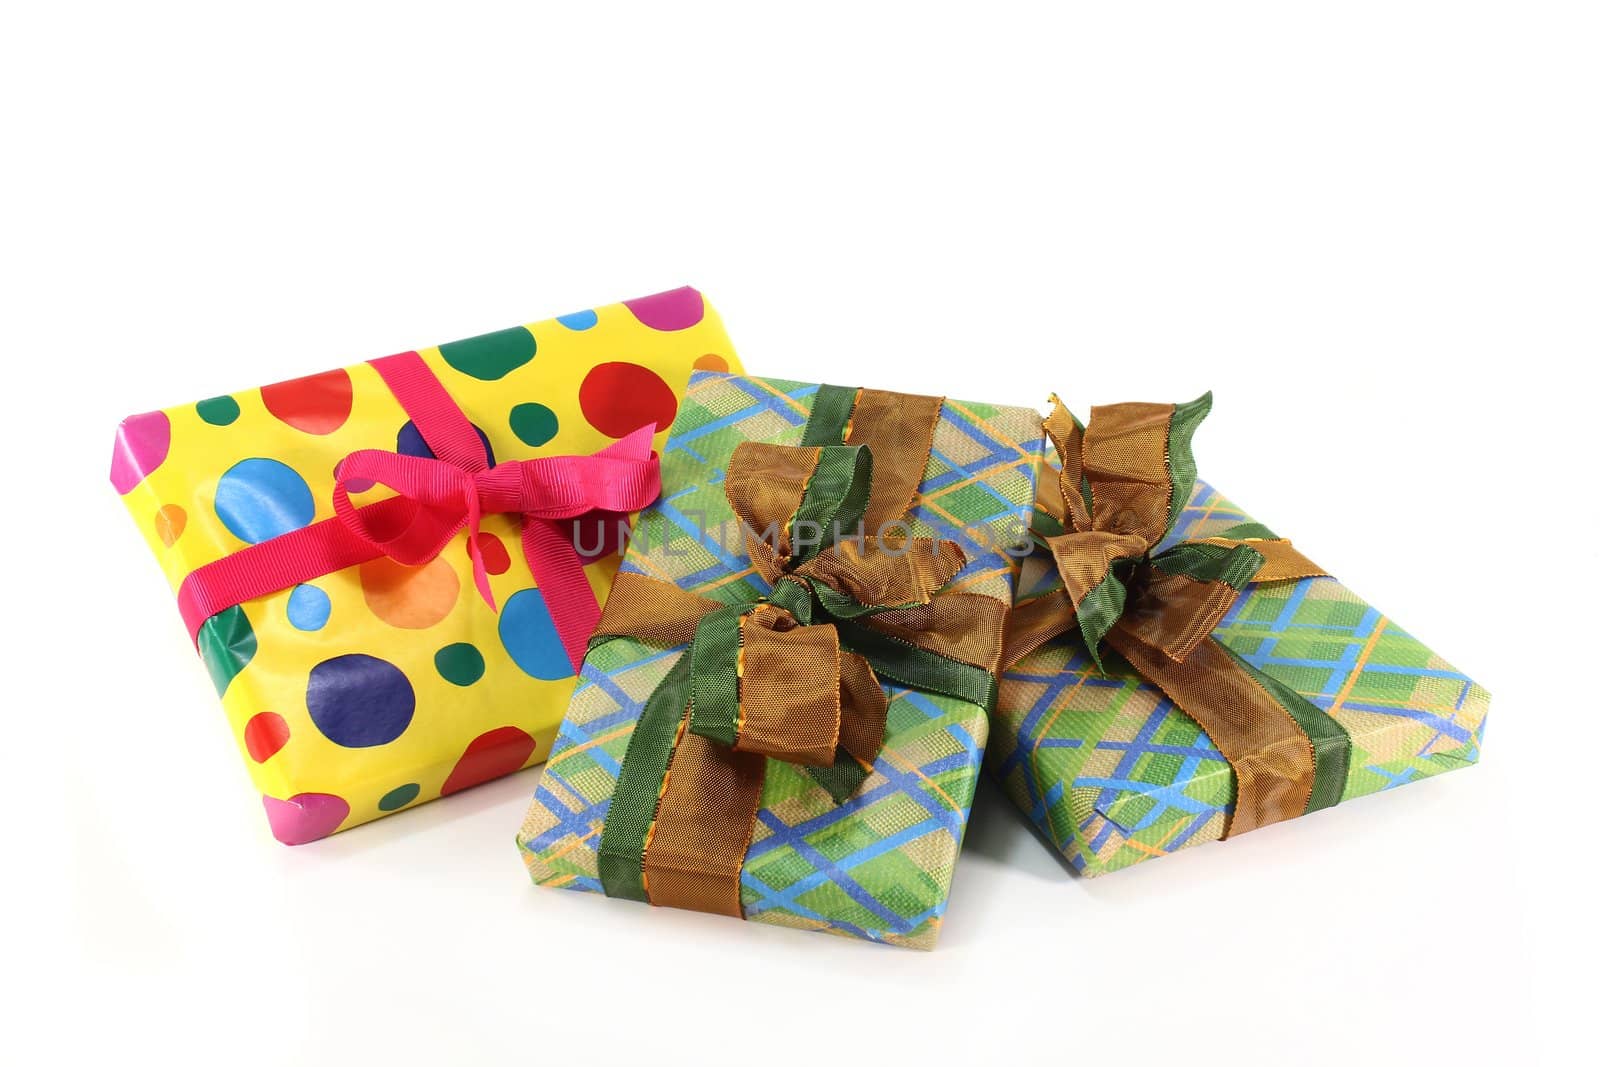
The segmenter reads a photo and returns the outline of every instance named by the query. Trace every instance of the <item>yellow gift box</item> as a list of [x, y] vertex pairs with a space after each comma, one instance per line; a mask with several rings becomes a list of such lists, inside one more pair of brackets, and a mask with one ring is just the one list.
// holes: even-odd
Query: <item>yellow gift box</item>
[[[200, 624], [197, 640], [278, 840], [301, 844], [544, 760], [574, 685], [574, 671], [522, 551], [518, 514], [484, 514], [475, 540], [498, 611], [476, 592], [467, 533], [459, 534], [431, 562], [409, 567], [383, 556], [229, 607]], [[176, 593], [197, 568], [333, 516], [335, 472], [342, 459], [364, 448], [431, 458], [427, 442], [372, 364], [364, 364], [131, 417], [118, 428], [110, 477]], [[740, 370], [719, 318], [697, 290], [684, 288], [416, 352], [480, 436], [492, 462], [594, 453], [652, 422], [658, 452], [693, 369]], [[603, 603], [620, 559], [621, 521], [596, 513], [572, 521], [571, 533], [590, 586]]]

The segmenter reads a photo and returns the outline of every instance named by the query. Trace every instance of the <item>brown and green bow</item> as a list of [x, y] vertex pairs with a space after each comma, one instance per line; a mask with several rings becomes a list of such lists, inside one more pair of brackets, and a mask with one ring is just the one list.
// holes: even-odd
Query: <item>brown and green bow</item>
[[1211, 406], [1210, 393], [1186, 405], [1130, 403], [1093, 408], [1086, 428], [1057, 401], [1044, 426], [1062, 461], [1057, 483], [1041, 483], [1035, 538], [1052, 554], [1063, 588], [1017, 605], [1008, 621], [1004, 661], [1009, 665], [1061, 634], [1076, 628], [1094, 664], [1103, 668], [1102, 646], [1109, 646], [1202, 727], [1235, 771], [1236, 797], [1227, 837], [1335, 804], [1342, 794], [1349, 763], [1349, 735], [1333, 718], [1277, 679], [1251, 665], [1211, 635], [1247, 584], [1322, 576], [1326, 572], [1260, 524], [1250, 524], [1162, 547], [1190, 498], [1196, 476], [1191, 437]]
[[887, 703], [879, 678], [990, 707], [994, 695], [1006, 605], [989, 596], [940, 591], [966, 563], [956, 543], [884, 533], [911, 505], [926, 464], [940, 400], [824, 386], [820, 391], [801, 446], [745, 442], [734, 451], [725, 480], [725, 495], [740, 524], [751, 569], [768, 592], [729, 600], [703, 597], [639, 573], [618, 574], [595, 640], [626, 636], [665, 648], [688, 646], [647, 701], [630, 739], [599, 847], [600, 880], [607, 895], [740, 916], [739, 871], [753, 831], [769, 758], [798, 765], [839, 803], [860, 787], [884, 743]]

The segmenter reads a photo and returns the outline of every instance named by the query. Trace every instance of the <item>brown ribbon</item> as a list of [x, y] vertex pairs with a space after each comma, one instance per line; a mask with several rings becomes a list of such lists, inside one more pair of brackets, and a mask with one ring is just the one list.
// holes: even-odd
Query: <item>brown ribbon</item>
[[[1184, 505], [1190, 484], [1175, 479], [1171, 455], [1175, 405], [1125, 404], [1093, 408], [1087, 429], [1079, 426], [1058, 400], [1044, 425], [1063, 463], [1057, 483], [1041, 487], [1039, 505], [1065, 532], [1044, 538], [1063, 580], [1063, 589], [1017, 605], [1008, 619], [1004, 663], [1009, 666], [1094, 613], [1110, 584], [1125, 586], [1126, 602], [1103, 638], [1138, 672], [1199, 723], [1236, 772], [1236, 806], [1224, 836], [1233, 836], [1304, 813], [1316, 777], [1312, 740], [1283, 706], [1210, 635], [1240, 593], [1224, 578], [1199, 578], [1176, 570], [1173, 549], [1151, 558]], [[1234, 577], [1237, 584], [1318, 576], [1326, 573], [1282, 539], [1208, 537], [1179, 544], [1233, 549], [1246, 544], [1265, 560], [1252, 576]], [[1112, 573], [1120, 563], [1127, 575], [1119, 581]]]
[[[739, 875], [755, 824], [768, 758], [825, 768], [845, 757], [869, 769], [883, 744], [888, 701], [869, 661], [841, 647], [838, 629], [830, 621], [807, 625], [779, 603], [761, 602], [740, 617], [736, 741], [728, 746], [689, 731], [686, 708], [643, 854], [644, 884], [650, 903], [741, 917]], [[966, 563], [955, 542], [871, 535], [911, 509], [927, 463], [942, 400], [861, 390], [845, 433], [848, 444], [869, 446], [873, 457], [872, 491], [865, 510], [865, 536], [841, 541], [797, 564], [803, 547], [792, 543], [790, 529], [817, 469], [821, 449], [747, 442], [735, 449], [725, 480], [726, 498], [746, 530], [745, 545], [755, 571], [770, 584], [791, 583], [808, 592], [829, 589], [859, 604], [897, 607], [854, 619], [857, 624], [902, 643], [993, 672], [998, 669], [1006, 605], [989, 596], [938, 592]], [[689, 644], [705, 617], [728, 605], [628, 571], [616, 577], [596, 637], [625, 636], [667, 647]]]

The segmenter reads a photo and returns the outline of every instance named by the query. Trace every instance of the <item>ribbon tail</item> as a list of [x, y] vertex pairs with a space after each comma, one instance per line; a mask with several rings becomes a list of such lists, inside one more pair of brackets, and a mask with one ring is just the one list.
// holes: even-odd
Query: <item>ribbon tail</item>
[[525, 516], [522, 535], [524, 553], [536, 584], [543, 593], [545, 604], [575, 673], [581, 670], [586, 648], [600, 621], [601, 608], [586, 576], [583, 563], [563, 526], [554, 520]]
[[656, 429], [655, 424], [647, 424], [638, 428], [619, 440], [599, 451], [596, 455], [617, 459], [640, 461], [648, 460], [652, 453], [653, 440]]

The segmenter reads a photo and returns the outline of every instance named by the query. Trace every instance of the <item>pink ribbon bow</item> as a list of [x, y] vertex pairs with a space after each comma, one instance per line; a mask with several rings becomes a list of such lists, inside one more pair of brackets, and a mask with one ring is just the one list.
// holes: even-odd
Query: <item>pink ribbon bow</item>
[[[513, 513], [522, 516], [522, 548], [574, 671], [578, 670], [601, 613], [565, 521], [593, 511], [627, 513], [642, 509], [660, 494], [659, 460], [651, 450], [654, 427], [646, 425], [595, 454], [506, 461], [491, 467], [482, 439], [419, 356], [410, 352], [371, 361], [437, 459], [370, 449], [353, 452], [338, 464], [333, 495], [334, 517], [251, 546], [191, 572], [179, 588], [179, 607], [194, 640], [206, 619], [234, 605], [385, 555], [408, 567], [430, 562], [465, 528], [476, 589], [491, 608], [496, 608], [478, 534], [484, 514]], [[362, 507], [351, 502], [350, 491], [384, 485], [397, 495]]]

